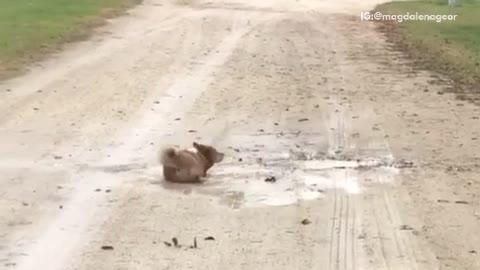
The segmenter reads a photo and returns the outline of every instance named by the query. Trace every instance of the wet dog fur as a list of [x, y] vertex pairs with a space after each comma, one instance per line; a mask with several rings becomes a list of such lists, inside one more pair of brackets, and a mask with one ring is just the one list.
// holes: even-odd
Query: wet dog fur
[[171, 147], [162, 150], [160, 154], [160, 162], [163, 166], [163, 171], [164, 179], [169, 182], [182, 183], [198, 183], [203, 182], [202, 177], [205, 177], [207, 172], [214, 164], [222, 161], [225, 154], [218, 151], [213, 147], [195, 142], [193, 144], [193, 148], [178, 150]]

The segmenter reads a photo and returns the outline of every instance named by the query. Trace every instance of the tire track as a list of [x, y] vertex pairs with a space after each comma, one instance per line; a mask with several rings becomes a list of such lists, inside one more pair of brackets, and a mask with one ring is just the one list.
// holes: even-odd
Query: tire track
[[329, 251], [329, 269], [332, 270], [334, 269], [332, 265], [334, 264], [333, 258], [334, 242], [333, 244], [336, 226], [337, 206], [337, 195], [338, 191], [336, 187], [335, 188], [333, 192], [334, 199], [333, 200], [333, 214], [331, 218], [331, 228], [330, 232]]
[[355, 238], [356, 240], [356, 219], [357, 217], [355, 207], [352, 210], [353, 214], [352, 219], [351, 240], [352, 238], [351, 251], [350, 249], [351, 254], [351, 258], [352, 270], [356, 270], [356, 263], [357, 265], [356, 258], [355, 254], [356, 252], [355, 247], [356, 243]]
[[343, 193], [340, 197], [340, 202], [339, 219], [338, 226], [336, 229], [337, 234], [336, 237], [336, 253], [335, 268], [333, 269], [340, 269], [341, 259], [341, 245], [342, 231], [343, 211], [344, 211], [343, 206], [344, 201], [344, 197]]
[[[357, 216], [350, 207], [351, 199], [354, 195], [342, 195], [342, 199], [336, 199], [336, 203], [340, 205], [340, 210], [334, 211], [334, 216], [338, 216], [339, 220], [332, 225], [338, 233], [335, 238], [332, 249], [335, 256], [335, 262], [330, 269], [354, 269], [358, 259], [366, 258], [366, 265], [362, 265], [360, 269], [377, 269], [381, 267], [385, 269], [418, 269], [418, 262], [416, 257], [423, 253], [418, 247], [417, 240], [410, 241], [413, 235], [398, 229], [402, 225], [398, 209], [392, 196], [396, 191], [385, 186], [385, 183], [396, 181], [392, 175], [385, 175], [380, 171], [373, 171], [372, 176], [376, 181], [373, 187], [365, 190], [365, 192], [374, 199], [366, 204], [363, 200], [353, 206], [364, 213], [360, 217], [360, 224], [354, 221], [352, 226], [351, 239], [346, 234], [351, 222], [351, 214]], [[366, 152], [370, 155], [379, 155], [393, 159], [389, 145], [385, 138], [387, 137], [377, 121], [377, 113], [370, 107], [365, 105], [361, 108], [352, 107], [351, 100], [343, 101], [352, 97], [345, 91], [339, 91], [335, 89], [348, 89], [352, 82], [362, 81], [361, 75], [366, 72], [362, 68], [362, 61], [350, 58], [351, 54], [361, 55], [360, 47], [356, 46], [357, 39], [350, 39], [348, 33], [360, 31], [356, 25], [352, 30], [347, 27], [350, 23], [341, 24], [339, 18], [335, 18], [339, 23], [335, 24], [336, 32], [318, 28], [316, 29], [324, 35], [322, 39], [330, 41], [324, 50], [331, 53], [325, 56], [333, 66], [332, 72], [341, 74], [334, 77], [336, 81], [330, 80], [326, 83], [330, 91], [330, 102], [334, 103], [328, 115], [330, 119], [327, 129], [329, 136], [330, 149], [349, 151], [356, 153]], [[367, 227], [366, 238], [357, 245], [354, 240], [355, 226], [366, 226], [372, 221], [375, 226]], [[357, 88], [368, 93], [370, 87], [374, 87], [370, 82], [363, 82]], [[374, 258], [378, 255], [378, 261], [369, 262], [370, 255], [366, 254], [367, 249], [372, 249]], [[353, 128], [350, 123], [351, 115], [358, 115], [361, 121], [356, 121]], [[362, 176], [354, 171], [350, 177], [363, 181]], [[358, 131], [359, 136], [355, 140], [351, 140], [354, 131]], [[333, 121], [337, 123], [334, 131], [330, 130]], [[346, 249], [351, 250], [351, 256], [347, 255]], [[340, 238], [343, 246], [337, 244]], [[426, 261], [426, 265], [434, 264]], [[343, 251], [343, 256], [337, 253]], [[360, 251], [354, 248], [361, 247]], [[368, 209], [372, 209], [369, 215]], [[356, 91], [351, 89], [352, 94]], [[375, 187], [380, 185], [381, 189]], [[352, 261], [351, 266], [348, 261]]]
[[374, 219], [375, 219], [376, 231], [376, 238], [378, 239], [378, 243], [380, 247], [381, 257], [381, 261], [383, 266], [386, 270], [390, 269], [388, 260], [387, 259], [387, 255], [384, 243], [384, 238], [383, 234], [380, 229], [381, 225], [380, 224], [379, 217], [375, 208], [373, 211]]
[[352, 196], [347, 194], [339, 194], [338, 190], [334, 192], [333, 207], [333, 216], [331, 217], [329, 249], [329, 269], [334, 270], [344, 270], [355, 269], [355, 230], [356, 220], [355, 208], [352, 204]]
[[349, 232], [348, 234], [349, 229], [349, 225], [350, 217], [349, 218], [350, 210], [350, 205], [349, 200], [350, 196], [348, 195], [345, 196], [346, 202], [346, 218], [344, 236], [345, 240], [344, 247], [344, 269], [346, 270], [349, 268], [348, 265], [349, 261], [348, 260], [348, 244], [350, 239], [349, 238]]

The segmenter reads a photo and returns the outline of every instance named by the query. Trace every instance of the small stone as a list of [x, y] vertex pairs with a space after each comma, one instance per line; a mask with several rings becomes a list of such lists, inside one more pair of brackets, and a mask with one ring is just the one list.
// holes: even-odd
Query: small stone
[[307, 225], [311, 224], [311, 221], [308, 219], [306, 218], [302, 220], [301, 223], [303, 225]]
[[114, 250], [114, 247], [109, 245], [105, 245], [100, 248], [103, 250]]
[[411, 226], [407, 225], [401, 225], [399, 229], [402, 230], [413, 230], [413, 228]]
[[273, 176], [267, 178], [263, 181], [267, 182], [274, 183], [276, 182], [276, 178]]
[[179, 247], [177, 238], [173, 237], [175, 238], [172, 238], [172, 241], [175, 247]]
[[196, 237], [194, 237], [194, 239], [193, 246], [190, 246], [190, 248], [194, 248], [194, 249], [198, 248], [197, 241]]
[[456, 204], [470, 204], [466, 201], [455, 201]]

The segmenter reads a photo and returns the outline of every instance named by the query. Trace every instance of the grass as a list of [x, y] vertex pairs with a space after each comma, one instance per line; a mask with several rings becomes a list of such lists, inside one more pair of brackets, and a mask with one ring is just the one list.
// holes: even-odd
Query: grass
[[141, 0], [0, 0], [0, 77], [4, 78], [18, 72], [27, 64], [40, 59], [49, 53], [59, 48], [63, 43], [77, 40], [87, 37], [91, 29], [102, 24], [105, 18], [118, 14]]
[[447, 0], [425, 0], [421, 1], [400, 1], [383, 4], [377, 7], [375, 11], [379, 11], [385, 14], [399, 14], [414, 13], [429, 15], [458, 15], [454, 21], [443, 21], [439, 23], [431, 21], [404, 21], [400, 23], [384, 22], [380, 25], [391, 41], [400, 46], [414, 59], [417, 60], [417, 64], [445, 75], [451, 78], [461, 87], [463, 92], [480, 93], [480, 0], [461, 0], [460, 6], [452, 7], [447, 5]]

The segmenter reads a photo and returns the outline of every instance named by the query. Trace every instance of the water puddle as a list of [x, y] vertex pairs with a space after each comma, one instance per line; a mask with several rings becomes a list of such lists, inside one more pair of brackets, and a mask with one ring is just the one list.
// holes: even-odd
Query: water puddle
[[389, 182], [399, 170], [392, 166], [385, 166], [385, 162], [377, 160], [356, 161], [328, 160], [285, 161], [284, 164], [277, 162], [269, 164], [262, 164], [236, 165], [230, 164], [220, 165], [212, 172], [211, 181], [220, 182], [218, 189], [224, 190], [225, 198], [221, 202], [236, 206], [242, 205], [247, 207], [268, 206], [278, 206], [294, 204], [301, 201], [318, 199], [324, 197], [328, 191], [337, 190], [353, 194], [361, 193], [361, 188], [362, 179], [369, 179], [371, 175], [380, 182]]
[[220, 202], [233, 208], [248, 207], [278, 206], [289, 205], [304, 201], [320, 199], [332, 191], [354, 194], [362, 193], [365, 184], [369, 184], [373, 181], [380, 184], [391, 182], [399, 170], [397, 165], [405, 163], [392, 162], [391, 158], [379, 159], [347, 160], [325, 159], [295, 159], [289, 154], [273, 155], [269, 160], [258, 161], [249, 163], [234, 161], [226, 161], [212, 168], [209, 179], [202, 185], [187, 185], [167, 183], [161, 183], [165, 188], [180, 191], [186, 194], [195, 193], [220, 197]]

